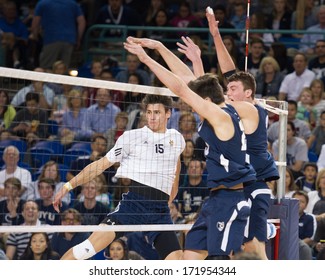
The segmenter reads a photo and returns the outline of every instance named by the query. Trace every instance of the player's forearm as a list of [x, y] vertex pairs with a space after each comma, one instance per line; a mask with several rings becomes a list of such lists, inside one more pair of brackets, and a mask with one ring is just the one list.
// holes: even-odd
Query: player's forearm
[[173, 73], [174, 73], [187, 83], [190, 81], [195, 79], [196, 77], [188, 67], [187, 65], [180, 60], [178, 56], [177, 56], [167, 48], [161, 43], [160, 42], [157, 49], [168, 66]]
[[219, 32], [213, 37], [219, 64], [220, 66], [221, 71], [223, 74], [229, 72], [229, 71], [233, 71], [237, 68], [236, 67], [231, 57], [222, 40], [220, 33]]

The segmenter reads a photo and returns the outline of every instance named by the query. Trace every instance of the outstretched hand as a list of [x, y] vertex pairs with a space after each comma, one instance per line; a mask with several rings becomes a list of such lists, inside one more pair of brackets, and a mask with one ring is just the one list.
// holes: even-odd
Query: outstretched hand
[[179, 42], [176, 43], [179, 48], [178, 47], [178, 51], [186, 55], [186, 56], [189, 60], [193, 62], [199, 59], [201, 59], [201, 51], [198, 45], [197, 45], [193, 42], [191, 38], [182, 36], [181, 38], [184, 43], [185, 44], [183, 44]]
[[157, 49], [161, 43], [161, 42], [156, 40], [145, 38], [137, 38], [129, 36], [127, 39], [132, 41], [133, 42], [142, 46], [143, 47], [150, 49]]
[[146, 52], [144, 50], [140, 43], [138, 43], [138, 41], [139, 39], [132, 37], [128, 37], [126, 42], [124, 42], [124, 48], [129, 52], [135, 55], [137, 55], [140, 61], [143, 62], [144, 59], [148, 56]]
[[59, 213], [60, 213], [60, 208], [62, 205], [62, 198], [68, 193], [67, 189], [63, 186], [61, 188], [56, 194], [54, 198], [53, 203], [52, 203], [55, 210], [56, 211]]

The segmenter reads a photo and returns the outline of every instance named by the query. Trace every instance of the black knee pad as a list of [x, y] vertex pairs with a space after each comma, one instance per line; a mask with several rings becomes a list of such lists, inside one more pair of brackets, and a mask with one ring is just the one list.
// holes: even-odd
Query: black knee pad
[[157, 237], [154, 242], [154, 245], [159, 255], [159, 256], [162, 260], [166, 258], [172, 251], [182, 250], [175, 232], [171, 232], [167, 231], [165, 232], [161, 232]]

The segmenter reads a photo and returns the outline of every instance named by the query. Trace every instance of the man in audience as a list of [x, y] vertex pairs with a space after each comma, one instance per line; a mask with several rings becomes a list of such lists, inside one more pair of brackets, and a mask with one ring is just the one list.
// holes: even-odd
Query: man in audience
[[315, 75], [312, 71], [307, 68], [308, 59], [304, 53], [297, 53], [294, 57], [293, 68], [294, 66], [294, 72], [287, 74], [284, 78], [281, 84], [279, 91], [279, 95], [278, 100], [293, 100], [297, 101], [301, 92], [304, 87], [309, 87], [312, 81], [315, 77]]
[[21, 198], [25, 200], [34, 198], [34, 191], [31, 187], [32, 178], [30, 171], [24, 168], [19, 167], [18, 165], [20, 154], [18, 149], [14, 146], [9, 146], [5, 148], [3, 155], [3, 159], [5, 163], [5, 168], [0, 171], [0, 201], [4, 194], [4, 182], [9, 178], [14, 177], [19, 179], [21, 183], [22, 187], [20, 192]]
[[317, 40], [315, 48], [315, 52], [316, 56], [309, 60], [308, 68], [314, 72], [316, 76], [317, 79], [322, 79], [323, 83], [325, 82], [325, 39], [320, 39], [322, 40]]

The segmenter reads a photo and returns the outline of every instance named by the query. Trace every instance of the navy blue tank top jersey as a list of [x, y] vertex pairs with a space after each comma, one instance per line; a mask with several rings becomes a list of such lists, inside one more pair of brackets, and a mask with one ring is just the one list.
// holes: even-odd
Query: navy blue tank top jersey
[[249, 156], [249, 161], [252, 165], [256, 172], [257, 180], [261, 180], [268, 181], [275, 180], [279, 179], [279, 173], [272, 155], [268, 152], [267, 147], [267, 124], [268, 118], [267, 111], [259, 105], [255, 105], [258, 111], [259, 117], [259, 122], [257, 130], [253, 133], [248, 135], [246, 133], [247, 143], [247, 153]]
[[256, 179], [255, 172], [251, 165], [246, 162], [246, 139], [243, 128], [238, 116], [233, 113], [234, 112], [226, 107], [224, 109], [231, 117], [235, 130], [234, 136], [229, 141], [222, 141], [216, 136], [213, 129], [206, 119], [199, 125], [199, 134], [206, 143], [205, 153], [206, 159], [206, 164], [208, 173], [207, 180], [207, 185], [209, 189], [223, 185], [229, 188], [238, 184], [248, 182], [255, 181]]

